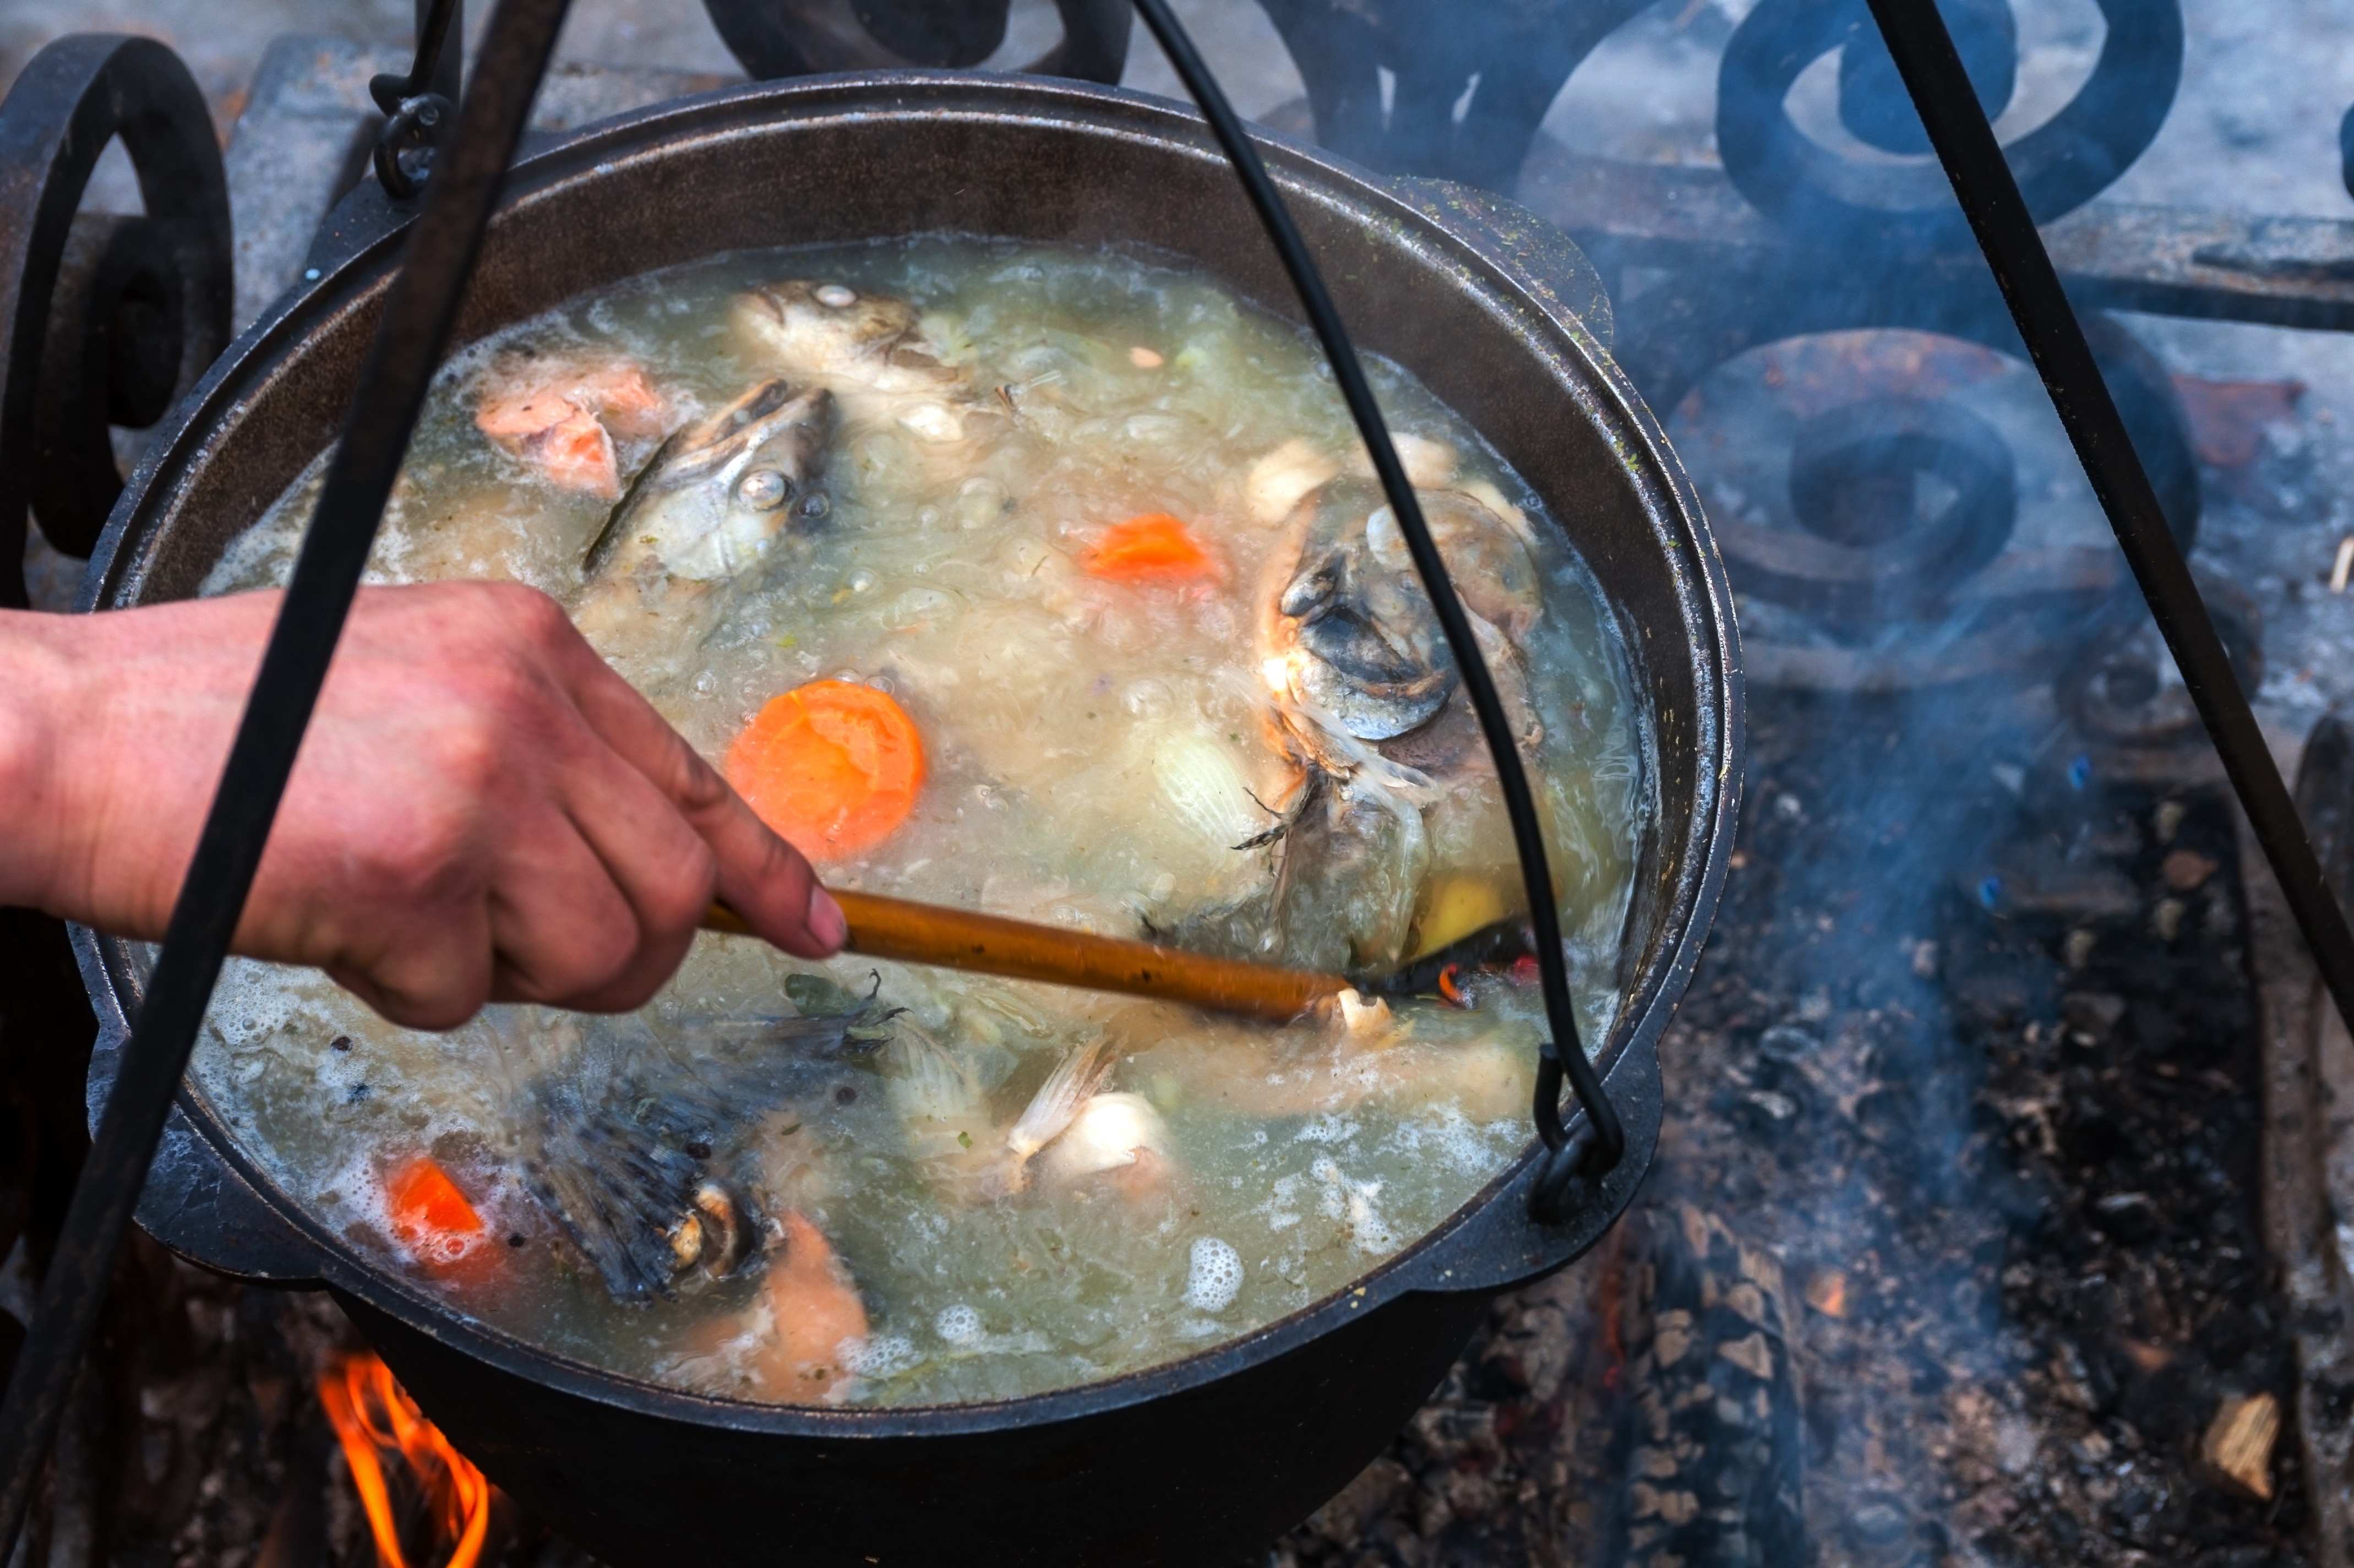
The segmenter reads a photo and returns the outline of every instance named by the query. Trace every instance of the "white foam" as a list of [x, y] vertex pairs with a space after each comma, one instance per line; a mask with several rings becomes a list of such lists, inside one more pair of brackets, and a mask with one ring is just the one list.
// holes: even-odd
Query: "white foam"
[[[1426, 1120], [1402, 1122], [1393, 1134], [1392, 1144], [1401, 1153], [1411, 1158], [1435, 1159], [1458, 1172], [1478, 1173], [1493, 1170], [1500, 1155], [1514, 1147], [1519, 1129], [1516, 1123], [1475, 1125], [1458, 1105], [1451, 1104], [1437, 1107]], [[1500, 1145], [1495, 1129], [1500, 1125], [1505, 1141]]]
[[1188, 1279], [1184, 1298], [1186, 1304], [1204, 1313], [1222, 1312], [1238, 1298], [1244, 1280], [1244, 1267], [1238, 1253], [1228, 1242], [1214, 1237], [1201, 1237], [1193, 1242]]
[[923, 1359], [906, 1336], [891, 1335], [843, 1340], [835, 1350], [843, 1367], [854, 1375], [864, 1377], [888, 1377], [916, 1365]]
[[1354, 1138], [1360, 1129], [1358, 1124], [1337, 1116], [1327, 1115], [1310, 1118], [1294, 1135], [1297, 1141], [1329, 1144], [1344, 1143]]
[[982, 1334], [982, 1323], [977, 1309], [967, 1304], [958, 1303], [943, 1308], [935, 1319], [935, 1330], [941, 1339], [953, 1345], [967, 1346], [975, 1343]]
[[1384, 1184], [1379, 1180], [1353, 1181], [1330, 1158], [1316, 1160], [1312, 1171], [1323, 1187], [1320, 1204], [1327, 1217], [1343, 1222], [1357, 1250], [1380, 1256], [1396, 1251], [1402, 1241], [1380, 1210], [1377, 1202]]
[[207, 1012], [207, 1021], [224, 1044], [233, 1050], [285, 1029], [304, 1009], [304, 990], [322, 990], [318, 985], [304, 987], [303, 980], [316, 979], [299, 971], [242, 959], [232, 959], [226, 968]]

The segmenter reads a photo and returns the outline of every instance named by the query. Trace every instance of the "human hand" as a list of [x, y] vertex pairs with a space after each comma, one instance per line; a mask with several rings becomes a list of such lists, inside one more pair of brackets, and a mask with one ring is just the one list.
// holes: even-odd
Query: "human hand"
[[[825, 957], [842, 947], [846, 924], [810, 868], [578, 635], [553, 599], [512, 584], [452, 583], [360, 590], [232, 942], [239, 954], [321, 968], [397, 1023], [453, 1028], [488, 1001], [529, 1001], [606, 1012], [642, 1005], [676, 968], [714, 896], [721, 897], [763, 938], [800, 957]], [[275, 616], [279, 595], [257, 593], [78, 617], [0, 614], [0, 798], [11, 802], [0, 837], [0, 904], [28, 905], [126, 937], [162, 936]]]

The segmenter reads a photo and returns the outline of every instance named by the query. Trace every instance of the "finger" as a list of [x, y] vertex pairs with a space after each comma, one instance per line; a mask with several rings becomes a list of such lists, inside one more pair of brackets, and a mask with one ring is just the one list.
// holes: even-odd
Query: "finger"
[[641, 950], [628, 975], [615, 980], [625, 988], [638, 983], [638, 971], [658, 966], [648, 989], [657, 986], [684, 954], [714, 897], [717, 873], [715, 852], [670, 797], [598, 739], [584, 733], [584, 754], [563, 770], [559, 786], [564, 810], [633, 911], [639, 927]]
[[840, 909], [824, 893], [807, 860], [759, 820], [726, 780], [686, 743], [636, 691], [620, 679], [582, 642], [578, 658], [567, 657], [567, 669], [583, 716], [613, 750], [651, 781], [709, 847], [716, 864], [716, 892], [764, 938], [798, 957], [825, 958], [840, 950], [848, 935]]
[[471, 1019], [492, 996], [495, 970], [487, 900], [478, 898], [429, 911], [426, 917], [373, 927], [364, 944], [337, 944], [338, 956], [323, 966], [330, 977], [392, 1022], [406, 1027], [437, 1032], [455, 1028]]
[[625, 1011], [640, 1004], [669, 973], [668, 967], [645, 976], [645, 938], [636, 911], [594, 850], [553, 801], [521, 825], [524, 837], [500, 847], [489, 882], [489, 939], [496, 963], [490, 991], [493, 1001], [538, 1002], [592, 1011]]
[[827, 894], [806, 858], [766, 825], [730, 789], [727, 808], [713, 813], [705, 825], [705, 835], [716, 853], [719, 868], [717, 895], [765, 939], [800, 958], [822, 959], [842, 951], [849, 938], [847, 921], [839, 905]]

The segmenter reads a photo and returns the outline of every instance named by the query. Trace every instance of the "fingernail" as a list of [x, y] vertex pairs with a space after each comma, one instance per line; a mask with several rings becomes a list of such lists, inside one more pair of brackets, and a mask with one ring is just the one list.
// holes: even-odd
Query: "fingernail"
[[811, 933], [827, 947], [838, 949], [845, 944], [849, 933], [846, 918], [840, 906], [822, 885], [813, 885], [808, 906], [806, 924]]

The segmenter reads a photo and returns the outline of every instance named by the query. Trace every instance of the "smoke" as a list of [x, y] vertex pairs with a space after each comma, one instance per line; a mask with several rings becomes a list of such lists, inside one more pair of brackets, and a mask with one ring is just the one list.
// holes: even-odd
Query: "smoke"
[[[1799, 1348], [1787, 1362], [1726, 1342], [1705, 1383], [1757, 1400], [1758, 1423], [1724, 1425], [1702, 1449], [1803, 1443], [1807, 1524], [1825, 1562], [1966, 1561], [2007, 1529], [2032, 1561], [2072, 1557], [2096, 1535], [2158, 1552], [2264, 1534], [2249, 1518], [2194, 1526], [2185, 1459], [2226, 1387], [2280, 1380], [2280, 1365], [2215, 1325], [2269, 1299], [2237, 1259], [2255, 1213], [2246, 1099], [2189, 1112], [2169, 1086], [2198, 1072], [2236, 1084], [2252, 1058], [2229, 817], [2217, 794], [2183, 791], [2204, 746], [2094, 498], [1859, 5], [1708, 0], [1572, 7], [1520, 0], [1442, 7], [1412, 0], [1197, 1], [1186, 14], [1255, 115], [1392, 173], [1453, 178], [1509, 193], [1579, 239], [1613, 293], [1619, 363], [1663, 420], [1715, 528], [1737, 597], [1754, 706], [1743, 842], [1712, 949], [1665, 1056], [1671, 1121], [1654, 1181], [1631, 1372], [1638, 1385], [1711, 1318], [1756, 1248], [1788, 1277], [1769, 1309], [1721, 1321]], [[2317, 5], [2191, 9], [2184, 49], [2159, 6], [2105, 15], [2082, 0], [1943, 0], [1973, 79], [2042, 217], [2118, 199], [2343, 217], [2334, 132], [2354, 82], [2354, 50]], [[2354, 692], [2354, 596], [2327, 586], [2347, 525], [2338, 423], [2354, 412], [2354, 355], [2341, 340], [2262, 328], [2088, 313], [2085, 325], [2178, 536], [2201, 551], [2202, 583], [2262, 714], [2286, 728]], [[1783, 1469], [1673, 1455], [1626, 1427], [1617, 1461], [1649, 1476], [1617, 1501], [1616, 1551], [1776, 1563], [1808, 1548], [1734, 1507], [1713, 1535], [1706, 1503]], [[2086, 216], [2115, 268], [2137, 266], [2130, 228], [2099, 207]], [[1268, 59], [1267, 18], [1299, 64], [1297, 87]], [[1140, 51], [1130, 80], [1169, 91]]]

